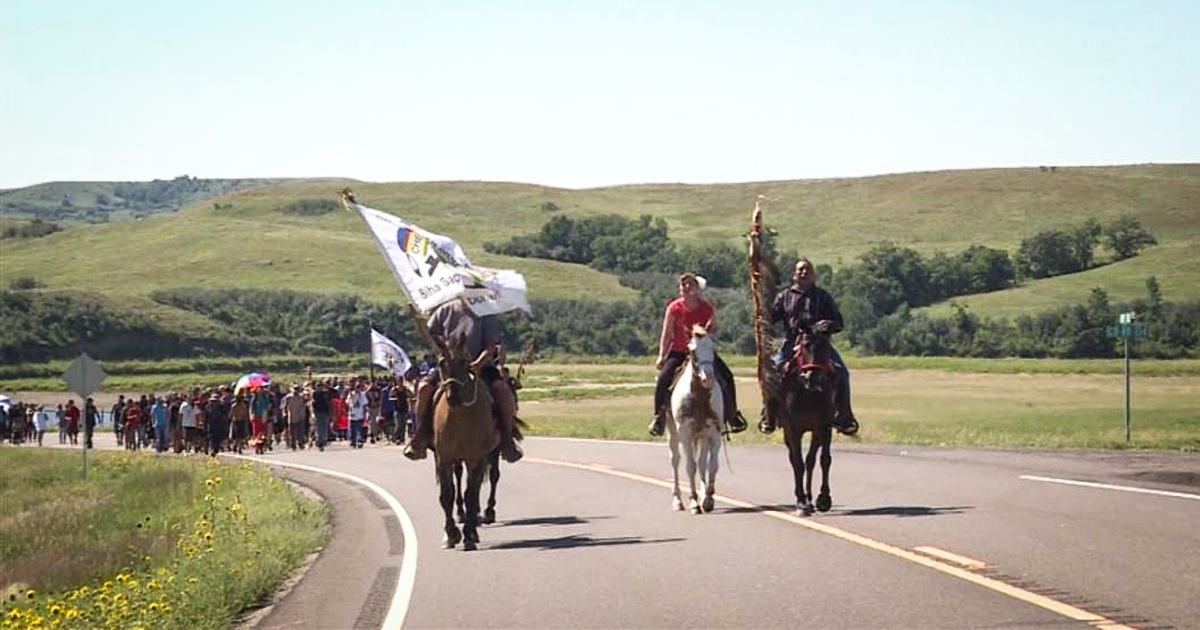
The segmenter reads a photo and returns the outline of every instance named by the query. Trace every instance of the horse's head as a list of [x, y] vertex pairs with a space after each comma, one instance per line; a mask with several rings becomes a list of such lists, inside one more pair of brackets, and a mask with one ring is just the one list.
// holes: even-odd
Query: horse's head
[[806, 390], [822, 392], [829, 391], [833, 384], [833, 372], [831, 358], [830, 334], [826, 331], [815, 330], [801, 332], [795, 343], [795, 352], [790, 365], [800, 383]]
[[704, 388], [711, 389], [716, 383], [714, 370], [715, 350], [713, 341], [703, 326], [695, 325], [688, 344], [689, 358], [694, 376]]
[[477, 385], [478, 374], [487, 360], [486, 351], [478, 357], [470, 356], [465, 336], [459, 336], [439, 345], [439, 355], [438, 364], [441, 387], [445, 389], [447, 402], [452, 408], [461, 407], [468, 407], [474, 404], [478, 392]]

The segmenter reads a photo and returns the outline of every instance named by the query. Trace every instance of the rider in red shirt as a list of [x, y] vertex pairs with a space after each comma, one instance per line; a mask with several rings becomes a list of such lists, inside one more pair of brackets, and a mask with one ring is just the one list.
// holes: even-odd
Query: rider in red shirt
[[[654, 419], [648, 428], [651, 435], [660, 436], [663, 432], [670, 388], [676, 372], [688, 356], [688, 344], [693, 326], [698, 325], [704, 328], [711, 334], [716, 333], [715, 311], [711, 304], [700, 296], [702, 288], [699, 278], [693, 273], [682, 273], [678, 279], [679, 297], [668, 304], [664, 317], [660, 341], [659, 354], [654, 364], [659, 370], [655, 393], [654, 410]], [[735, 433], [746, 429], [746, 421], [737, 409], [736, 396], [732, 373], [720, 357], [715, 355], [714, 367], [721, 387], [725, 404], [724, 416], [730, 431]]]

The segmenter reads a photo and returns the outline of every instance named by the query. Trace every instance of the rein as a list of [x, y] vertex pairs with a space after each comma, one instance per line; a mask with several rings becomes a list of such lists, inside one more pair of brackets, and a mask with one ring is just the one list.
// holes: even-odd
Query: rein
[[[465, 385], [464, 381], [453, 378], [442, 379], [442, 386], [446, 387], [451, 384], [459, 385], [461, 389]], [[464, 400], [463, 402], [463, 406], [468, 407], [473, 406], [477, 400], [479, 388], [474, 386], [472, 393], [474, 394], [469, 402]], [[475, 384], [477, 380], [474, 376], [467, 379], [471, 384]]]

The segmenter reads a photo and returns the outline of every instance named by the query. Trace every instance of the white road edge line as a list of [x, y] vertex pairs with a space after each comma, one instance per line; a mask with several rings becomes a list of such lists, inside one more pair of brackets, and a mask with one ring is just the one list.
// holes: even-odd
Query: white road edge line
[[1019, 475], [1019, 479], [1093, 488], [1155, 495], [1196, 500], [1200, 500], [1200, 495], [1186, 493], [1134, 487], [1057, 478], [1046, 477], [1031, 475]]
[[418, 549], [415, 525], [405, 510], [395, 497], [373, 482], [345, 473], [302, 464], [241, 455], [225, 454], [233, 457], [267, 465], [275, 465], [298, 469], [348, 480], [368, 488], [384, 500], [395, 514], [401, 525], [404, 542], [400, 574], [390, 607], [381, 628], [391, 630], [399, 630], [403, 625], [415, 586]]

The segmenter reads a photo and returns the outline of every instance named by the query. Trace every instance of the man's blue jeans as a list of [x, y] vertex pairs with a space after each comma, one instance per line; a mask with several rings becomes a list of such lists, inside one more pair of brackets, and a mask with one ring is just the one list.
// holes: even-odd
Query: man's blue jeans
[[327, 444], [330, 425], [329, 424], [329, 414], [322, 412], [315, 412], [315, 421], [316, 441], [317, 447], [323, 447]]
[[356, 447], [365, 441], [363, 431], [363, 419], [352, 419], [350, 422], [350, 441], [352, 447]]

